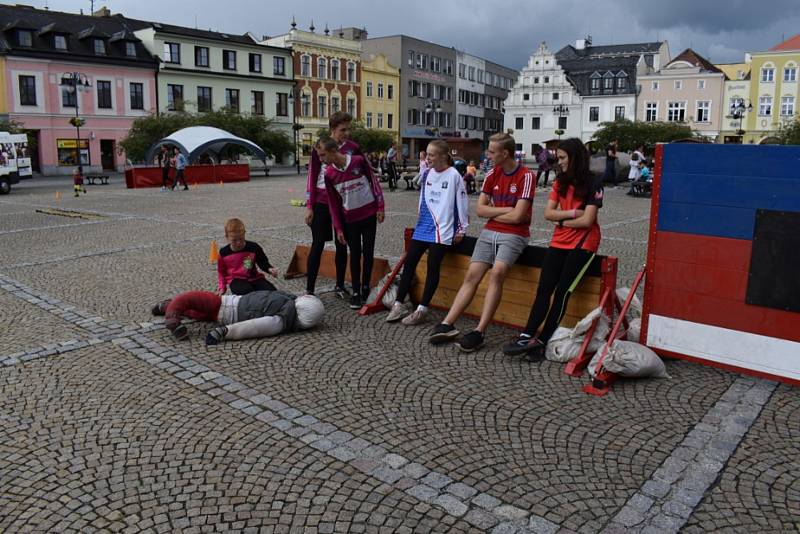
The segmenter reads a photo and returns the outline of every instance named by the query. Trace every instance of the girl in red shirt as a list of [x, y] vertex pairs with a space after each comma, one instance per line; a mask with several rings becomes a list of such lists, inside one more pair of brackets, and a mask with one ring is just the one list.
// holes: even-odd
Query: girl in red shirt
[[[553, 236], [542, 266], [536, 295], [526, 327], [516, 340], [504, 346], [503, 350], [506, 355], [529, 354], [534, 360], [543, 358], [546, 345], [564, 316], [569, 298], [595, 257], [601, 238], [597, 216], [603, 200], [603, 187], [602, 178], [591, 174], [589, 170], [589, 154], [580, 139], [572, 138], [561, 142], [557, 149], [557, 174], [543, 217], [555, 225]], [[538, 336], [534, 335], [544, 324]]]

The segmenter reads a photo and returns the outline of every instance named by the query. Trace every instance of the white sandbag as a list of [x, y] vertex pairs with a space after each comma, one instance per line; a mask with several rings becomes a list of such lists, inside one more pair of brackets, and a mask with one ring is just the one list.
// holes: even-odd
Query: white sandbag
[[598, 318], [598, 322], [587, 348], [587, 352], [591, 353], [601, 348], [610, 329], [608, 316], [602, 313], [602, 309], [598, 307], [588, 314], [572, 329], [559, 327], [550, 339], [546, 348], [545, 357], [551, 361], [563, 363], [567, 362], [578, 356], [586, 335], [593, 321]]
[[[626, 314], [626, 317], [629, 322], [633, 319], [641, 317], [642, 311], [642, 303], [636, 294], [634, 294], [633, 298]], [[627, 287], [621, 287], [616, 290], [616, 295], [622, 305], [623, 305], [631, 289]]]
[[[602, 366], [608, 371], [626, 377], [642, 377], [669, 378], [664, 364], [657, 354], [647, 347], [634, 342], [618, 340], [612, 344]], [[591, 376], [595, 377], [596, 367], [601, 355], [602, 349], [595, 354], [590, 363], [588, 369]]]
[[563, 363], [567, 362], [576, 356], [580, 349], [581, 343], [575, 343], [571, 336], [572, 329], [562, 327], [558, 327], [548, 342], [545, 352], [545, 357], [550, 361]]
[[639, 343], [641, 330], [641, 318], [639, 317], [629, 321], [629, 328], [627, 332], [627, 340]]
[[[401, 276], [399, 272], [392, 283], [387, 289], [382, 298], [382, 303], [387, 309], [391, 309], [396, 299]], [[391, 271], [385, 275], [380, 281], [370, 292], [367, 303], [371, 303], [374, 302], [378, 294], [388, 280], [391, 275]]]

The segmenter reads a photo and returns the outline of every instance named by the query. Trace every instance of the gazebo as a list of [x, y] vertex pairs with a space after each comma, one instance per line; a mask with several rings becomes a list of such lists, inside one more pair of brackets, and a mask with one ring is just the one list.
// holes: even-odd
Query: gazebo
[[162, 139], [149, 148], [146, 157], [146, 161], [152, 161], [161, 146], [175, 146], [186, 156], [189, 163], [196, 163], [201, 154], [210, 153], [219, 163], [219, 157], [222, 151], [229, 145], [237, 145], [247, 149], [266, 164], [266, 154], [263, 149], [253, 142], [236, 136], [226, 131], [217, 128], [205, 126], [194, 126], [181, 129]]

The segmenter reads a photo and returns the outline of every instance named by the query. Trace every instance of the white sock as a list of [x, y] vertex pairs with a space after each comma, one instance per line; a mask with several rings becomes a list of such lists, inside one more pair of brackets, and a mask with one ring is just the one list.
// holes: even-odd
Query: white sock
[[428, 307], [427, 306], [419, 305], [418, 304], [417, 311], [423, 312], [427, 312], [428, 311]]

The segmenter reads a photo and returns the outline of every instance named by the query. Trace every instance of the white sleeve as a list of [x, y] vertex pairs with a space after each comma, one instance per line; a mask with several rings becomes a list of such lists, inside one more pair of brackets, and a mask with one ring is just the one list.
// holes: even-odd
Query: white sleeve
[[469, 222], [469, 201], [464, 180], [456, 170], [454, 180], [456, 183], [456, 192], [455, 205], [456, 213], [454, 213], [454, 235], [462, 235], [466, 233]]

